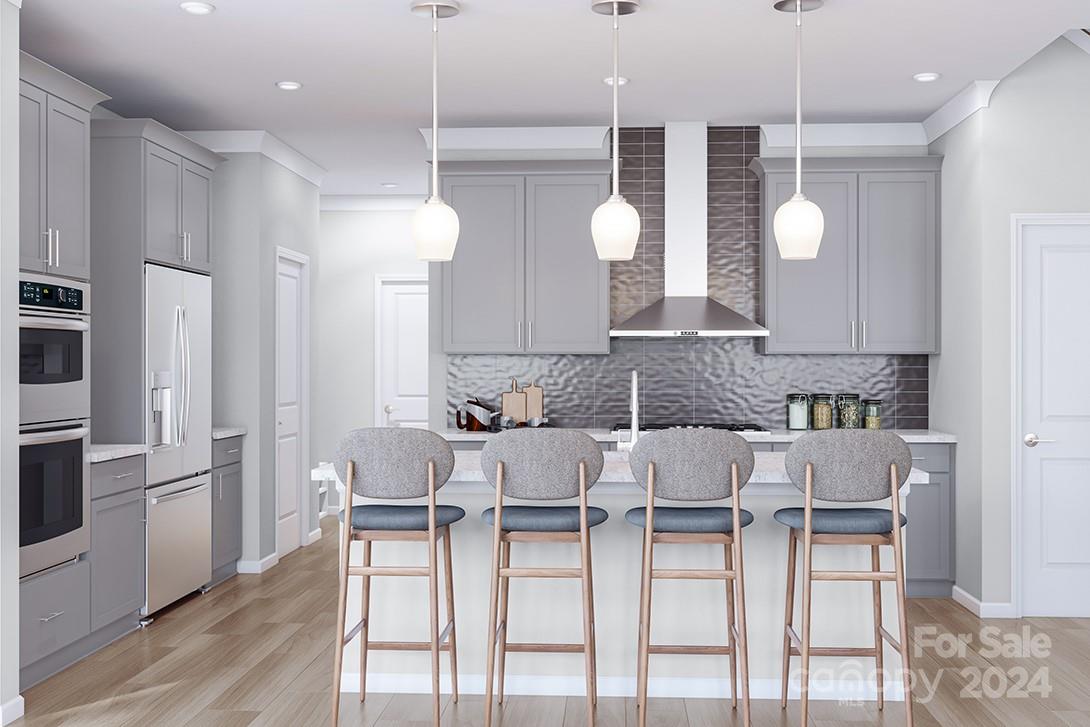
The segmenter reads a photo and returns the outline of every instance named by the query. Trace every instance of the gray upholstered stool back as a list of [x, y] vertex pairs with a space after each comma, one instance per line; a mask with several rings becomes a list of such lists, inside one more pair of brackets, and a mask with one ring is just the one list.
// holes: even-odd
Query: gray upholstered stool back
[[[409, 428], [362, 428], [350, 432], [342, 439], [334, 460], [335, 469], [340, 480], [353, 489], [353, 493], [363, 497], [389, 499], [415, 498], [428, 495], [428, 461], [435, 462], [435, 487], [440, 489], [451, 476], [454, 464], [454, 453], [447, 441], [437, 434], [425, 430]], [[354, 461], [354, 475], [352, 484], [347, 482], [347, 462]]]
[[481, 467], [488, 481], [495, 487], [498, 461], [504, 464], [503, 494], [514, 498], [544, 500], [566, 499], [579, 496], [579, 462], [585, 462], [587, 490], [601, 477], [604, 461], [601, 447], [593, 438], [581, 431], [548, 428], [538, 429], [507, 430], [490, 438], [481, 452]]
[[650, 433], [641, 437], [631, 451], [629, 460], [632, 472], [637, 482], [646, 490], [648, 486], [648, 466], [652, 461], [655, 466], [654, 494], [666, 499], [691, 501], [723, 499], [732, 495], [731, 464], [737, 462], [739, 473], [739, 488], [743, 487], [751, 476], [754, 466], [754, 454], [751, 446], [744, 438], [730, 431], [707, 429], [669, 429]]
[[807, 463], [813, 464], [813, 496], [821, 500], [841, 502], [859, 502], [881, 500], [891, 496], [890, 466], [896, 463], [899, 479], [898, 488], [904, 484], [910, 473], [912, 465], [911, 451], [903, 439], [891, 432], [868, 430], [829, 430], [805, 434], [790, 446], [786, 454], [786, 466], [789, 477], [799, 490], [805, 492]]

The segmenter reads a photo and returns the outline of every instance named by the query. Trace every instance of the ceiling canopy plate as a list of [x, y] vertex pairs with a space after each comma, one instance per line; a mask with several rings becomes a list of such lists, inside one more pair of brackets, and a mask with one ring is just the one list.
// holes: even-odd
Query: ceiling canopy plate
[[427, 17], [431, 17], [433, 8], [437, 9], [438, 18], [447, 18], [457, 16], [460, 12], [460, 3], [456, 0], [415, 0], [411, 6], [411, 11], [415, 14]]
[[[777, 0], [773, 6], [775, 10], [787, 13], [794, 13], [796, 10], [796, 0]], [[802, 0], [802, 12], [808, 12], [819, 9], [824, 5], [824, 0]]]
[[640, 0], [592, 0], [591, 6], [593, 11], [599, 14], [608, 15], [612, 15], [615, 2], [617, 6], [618, 14], [623, 15], [633, 14], [640, 9]]

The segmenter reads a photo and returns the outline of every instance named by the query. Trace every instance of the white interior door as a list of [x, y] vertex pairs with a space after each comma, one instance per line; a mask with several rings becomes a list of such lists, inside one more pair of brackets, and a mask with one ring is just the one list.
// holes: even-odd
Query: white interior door
[[1017, 433], [1020, 459], [1022, 524], [1021, 541], [1023, 614], [1029, 616], [1090, 616], [1090, 543], [1085, 518], [1090, 509], [1090, 388], [1085, 380], [1090, 367], [1090, 337], [1085, 326], [1090, 317], [1090, 299], [1085, 292], [1090, 269], [1090, 215], [1042, 220], [1024, 219], [1016, 229], [1020, 232], [1020, 326], [1021, 355], [1019, 395], [1021, 426]]
[[428, 286], [426, 279], [385, 279], [380, 277], [376, 281], [376, 426], [398, 426], [426, 428], [428, 421]]
[[299, 547], [308, 529], [303, 521], [301, 502], [305, 456], [306, 403], [305, 368], [307, 330], [306, 267], [302, 261], [282, 254], [277, 261], [276, 323], [277, 327], [276, 403], [277, 555], [282, 556]]

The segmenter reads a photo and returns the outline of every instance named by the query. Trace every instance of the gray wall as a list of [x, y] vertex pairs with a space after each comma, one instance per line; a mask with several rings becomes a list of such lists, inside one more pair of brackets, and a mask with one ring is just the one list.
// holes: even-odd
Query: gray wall
[[18, 581], [19, 563], [18, 528], [18, 370], [16, 365], [18, 341], [17, 309], [19, 208], [19, 9], [10, 3], [0, 0], [0, 707], [14, 708], [13, 700], [19, 699], [19, 602]]
[[318, 341], [314, 317], [315, 270], [318, 262], [318, 187], [259, 153], [231, 153], [217, 171], [214, 180], [213, 323], [213, 417], [216, 424], [246, 426], [248, 431], [243, 452], [243, 561], [256, 561], [275, 553], [276, 522], [275, 457], [275, 314], [276, 250], [279, 245], [311, 256], [311, 347], [316, 350]]
[[[641, 376], [641, 414], [644, 421], [748, 421], [771, 429], [785, 427], [784, 396], [791, 392], [851, 392], [884, 400], [884, 423], [887, 427], [924, 428], [928, 427], [927, 356], [853, 355], [761, 355], [752, 339], [613, 339], [609, 355], [452, 355], [446, 357], [447, 425], [453, 426], [455, 406], [473, 395], [495, 403], [514, 377], [525, 383], [534, 380], [545, 388], [547, 414], [555, 425], [578, 427], [608, 427], [627, 420], [630, 370], [637, 369]], [[759, 127], [709, 128], [708, 185], [709, 295], [743, 313], [760, 319], [760, 194], [758, 178], [746, 168], [759, 151]], [[621, 130], [621, 193], [641, 212], [641, 238], [632, 261], [611, 264], [611, 319], [616, 324], [664, 295], [664, 133], [662, 128], [634, 128]]]

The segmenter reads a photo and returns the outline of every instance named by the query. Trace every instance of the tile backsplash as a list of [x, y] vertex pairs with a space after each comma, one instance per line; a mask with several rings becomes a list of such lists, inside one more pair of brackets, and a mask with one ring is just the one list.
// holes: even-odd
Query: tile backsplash
[[[642, 421], [698, 422], [703, 421], [750, 422], [768, 428], [785, 427], [785, 394], [793, 392], [849, 392], [883, 400], [883, 424], [890, 428], [928, 428], [928, 357], [919, 355], [762, 355], [754, 339], [710, 338], [680, 339], [612, 339], [609, 355], [449, 355], [447, 370], [447, 414], [452, 427], [457, 405], [473, 396], [498, 405], [500, 393], [509, 389], [512, 377], [524, 384], [535, 381], [545, 389], [545, 409], [551, 423], [558, 426], [607, 428], [629, 419], [629, 383], [632, 369], [639, 371]], [[758, 178], [746, 167], [759, 152], [758, 127], [710, 127], [708, 164], [709, 296], [760, 322], [760, 193]], [[621, 130], [621, 192], [641, 214], [642, 232], [633, 261], [611, 263], [611, 321], [616, 324], [664, 295], [664, 133], [662, 128], [630, 128]]]

